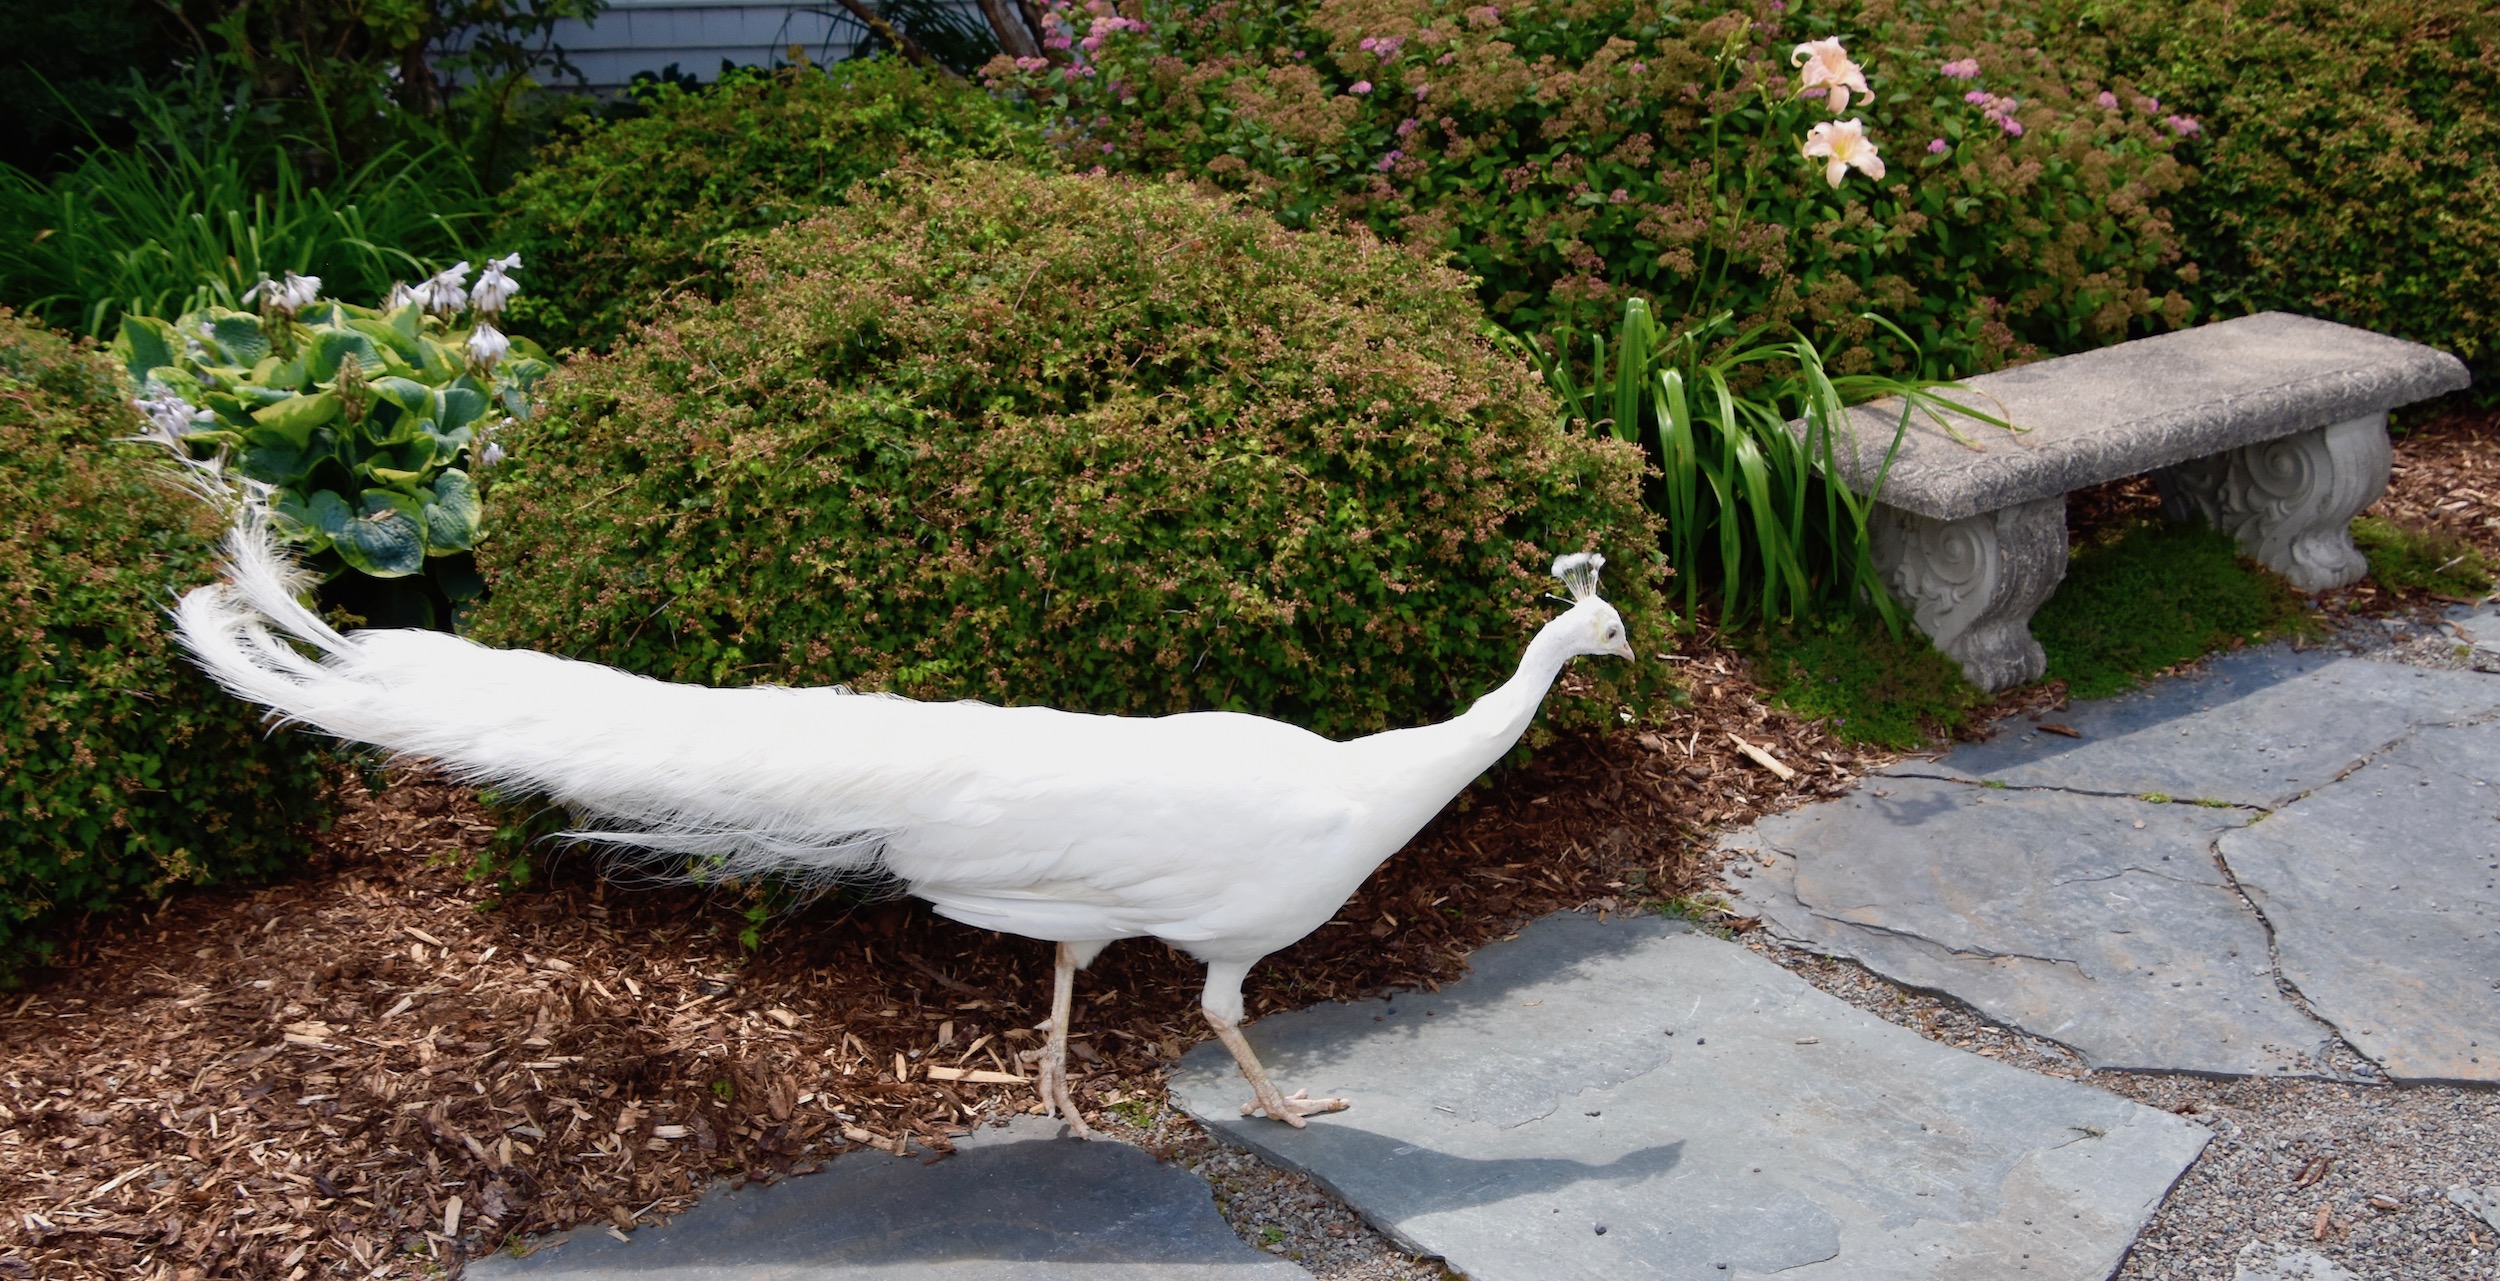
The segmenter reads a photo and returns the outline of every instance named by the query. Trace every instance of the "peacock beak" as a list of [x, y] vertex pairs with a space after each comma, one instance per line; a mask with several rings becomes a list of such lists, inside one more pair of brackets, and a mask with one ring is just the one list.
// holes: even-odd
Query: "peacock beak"
[[1618, 640], [1615, 646], [1607, 653], [1628, 660], [1636, 659], [1636, 654], [1627, 637]]

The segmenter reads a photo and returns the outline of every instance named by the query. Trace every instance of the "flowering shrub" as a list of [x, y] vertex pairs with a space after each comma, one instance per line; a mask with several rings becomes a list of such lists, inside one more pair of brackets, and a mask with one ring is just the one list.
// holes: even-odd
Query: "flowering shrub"
[[320, 279], [294, 275], [262, 283], [244, 296], [257, 313], [210, 307], [170, 321], [128, 316], [113, 348], [141, 392], [152, 435], [215, 474], [230, 466], [242, 480], [273, 488], [272, 506], [304, 548], [308, 564], [325, 576], [324, 598], [380, 625], [447, 626], [453, 609], [475, 598], [482, 586], [470, 555], [483, 533], [478, 475], [501, 456], [494, 435], [503, 424], [528, 417], [531, 391], [550, 367], [534, 345], [505, 337], [492, 323], [515, 295], [518, 254], [493, 261], [471, 286], [465, 261], [412, 287], [396, 286], [382, 309], [319, 299]]
[[[1465, 279], [1367, 235], [1296, 234], [1226, 199], [1122, 177], [1045, 176], [997, 163], [896, 176], [888, 191], [777, 232], [756, 245], [728, 302], [651, 326], [610, 356], [578, 358], [548, 385], [547, 411], [514, 432], [514, 461], [497, 494], [500, 537], [482, 553], [493, 592], [474, 620], [474, 637], [595, 659], [654, 676], [719, 684], [847, 682], [913, 694], [1135, 714], [1232, 707], [1342, 735], [1437, 719], [1506, 679], [1542, 619], [1555, 553], [1595, 547], [1611, 559], [1607, 590], [1642, 643], [1661, 638], [1654, 523], [1640, 505], [1638, 448], [1562, 429], [1534, 370], [1487, 339]], [[1662, 664], [1590, 664], [1559, 716], [1612, 716]]]
[[220, 524], [210, 509], [165, 482], [163, 463], [116, 439], [142, 429], [113, 368], [97, 355], [0, 311], [0, 490], [10, 497], [0, 535], [0, 773], [0, 982], [13, 982], [20, 967], [49, 953], [60, 928], [86, 914], [161, 897], [171, 886], [225, 882], [278, 869], [300, 853], [298, 829], [329, 812], [320, 746], [307, 736], [267, 736], [257, 710], [225, 694], [183, 659], [166, 624], [167, 595], [213, 579]]
[[605, 347], [675, 289], [717, 300], [728, 286], [727, 268], [742, 238], [814, 212], [912, 154], [928, 159], [986, 157], [1049, 161], [1037, 132], [979, 89], [885, 56], [818, 69], [802, 67], [772, 74], [738, 73], [693, 93], [663, 85], [642, 99], [644, 115], [590, 123], [542, 151], [538, 167], [522, 176], [507, 195], [497, 238], [539, 265], [539, 276], [514, 317], [551, 346]]
[[2465, 357], [2487, 389], [2500, 377], [2500, 167], [2500, 12], [2481, 0], [2057, 0], [2042, 15], [2058, 53], [2139, 80], [2146, 112], [2190, 127], [2188, 154], [2202, 178], [2173, 204], [2205, 272], [2190, 294], [2219, 315], [2285, 307], [2439, 345]]
[[2103, 87], [2048, 59], [2013, 17], [1958, 14], [1946, 30], [1887, 0], [1788, 13], [1779, 2], [1660, 7], [1626, 0], [1308, 0], [1268, 7], [1223, 0], [1062, 0], [1051, 17], [1068, 62], [996, 60], [989, 77], [1057, 115], [1055, 143], [1076, 164], [1207, 176], [1301, 227], [1349, 219], [1440, 251], [1475, 277], [1498, 322], [1540, 330], [1571, 314], [1596, 323], [1639, 294], [1670, 319], [1733, 312], [1736, 331], [1766, 323], [1811, 326], [1841, 372], [1910, 366], [1914, 350], [1859, 314], [1873, 308], [1899, 319], [1935, 374], [1990, 368], [2038, 349], [2071, 350], [2185, 321], [2189, 307], [2167, 281], [2194, 277], [2161, 204], [2187, 177], [2172, 155], [2180, 136], [2157, 115], [2095, 99]]

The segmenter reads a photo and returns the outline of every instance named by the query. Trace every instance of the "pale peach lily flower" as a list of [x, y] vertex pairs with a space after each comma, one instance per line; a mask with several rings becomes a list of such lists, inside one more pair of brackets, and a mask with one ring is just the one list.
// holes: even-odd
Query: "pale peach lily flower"
[[1798, 44], [1792, 52], [1792, 65], [1801, 69], [1799, 93], [1827, 92], [1828, 109], [1835, 114], [1848, 108], [1853, 90], [1867, 102], [1872, 102], [1872, 94], [1861, 68], [1848, 56], [1838, 37]]
[[1857, 118], [1843, 121], [1818, 123], [1810, 129], [1802, 149], [1805, 157], [1825, 159], [1826, 163], [1825, 175], [1830, 186], [1837, 189], [1842, 183], [1849, 168], [1857, 168], [1871, 179], [1880, 180], [1885, 176], [1885, 167], [1878, 154], [1878, 146], [1865, 136], [1863, 122]]

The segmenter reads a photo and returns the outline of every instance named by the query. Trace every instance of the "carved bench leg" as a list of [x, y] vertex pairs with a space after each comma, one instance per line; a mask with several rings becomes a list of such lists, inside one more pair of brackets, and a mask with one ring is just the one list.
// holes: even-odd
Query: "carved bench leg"
[[2153, 473], [2168, 516], [2174, 520], [2200, 519], [2235, 538], [2248, 555], [2278, 572], [2303, 593], [2347, 586], [2367, 573], [2367, 562], [2348, 536], [2350, 521], [2386, 489], [2392, 456], [2383, 412], [2198, 459]]
[[2064, 495], [2057, 495], [1946, 523], [1878, 503], [1871, 526], [1873, 559], [1897, 598], [1910, 608], [1917, 626], [1983, 690], [1998, 690], [2039, 678], [2045, 672], [2045, 654], [2028, 629], [2029, 620], [2062, 578], [2068, 561]]

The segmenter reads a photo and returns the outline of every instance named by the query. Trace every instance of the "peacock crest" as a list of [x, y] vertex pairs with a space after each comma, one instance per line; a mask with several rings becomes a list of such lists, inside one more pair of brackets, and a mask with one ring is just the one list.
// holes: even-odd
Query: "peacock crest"
[[1564, 583], [1576, 601], [1584, 601], [1597, 597], [1600, 573], [1606, 560], [1600, 553], [1584, 552], [1561, 556], [1553, 563], [1552, 574]]

